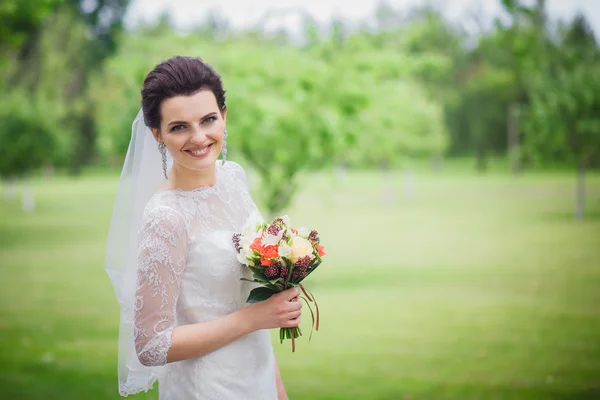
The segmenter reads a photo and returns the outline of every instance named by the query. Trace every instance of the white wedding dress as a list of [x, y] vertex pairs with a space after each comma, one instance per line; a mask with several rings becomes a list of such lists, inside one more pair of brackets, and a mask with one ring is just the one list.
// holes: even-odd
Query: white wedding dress
[[256, 331], [204, 356], [177, 362], [166, 363], [173, 327], [212, 320], [226, 315], [246, 306], [246, 299], [254, 284], [239, 279], [251, 275], [237, 260], [232, 238], [233, 233], [240, 232], [248, 221], [262, 218], [248, 191], [245, 173], [238, 164], [228, 161], [222, 166], [220, 160], [216, 165], [216, 185], [189, 191], [164, 191], [154, 194], [144, 210], [143, 223], [139, 233], [138, 272], [134, 325], [134, 337], [139, 360], [145, 365], [157, 369], [160, 400], [222, 399], [241, 400], [266, 400], [277, 399], [274, 355], [268, 330]]

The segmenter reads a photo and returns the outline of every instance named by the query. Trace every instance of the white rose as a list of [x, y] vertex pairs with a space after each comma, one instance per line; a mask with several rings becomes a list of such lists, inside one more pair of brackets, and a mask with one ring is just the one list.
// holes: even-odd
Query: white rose
[[288, 238], [293, 238], [297, 236], [291, 229], [292, 228], [287, 228], [285, 231], [285, 236]]
[[278, 255], [281, 257], [290, 258], [292, 252], [292, 248], [288, 245], [285, 243], [283, 243], [279, 245], [278, 250]]
[[248, 241], [252, 242], [257, 235], [257, 228], [255, 224], [249, 224], [244, 227], [242, 234], [242, 238], [241, 238], [244, 242], [248, 242]]
[[248, 261], [246, 258], [246, 254], [242, 252], [241, 252], [236, 255], [237, 260], [242, 264], [247, 265]]
[[310, 229], [306, 227], [300, 227], [298, 230], [298, 234], [303, 237], [307, 238], [308, 237], [310, 233]]
[[297, 236], [292, 239], [292, 246], [291, 244], [292, 253], [290, 258], [294, 264], [298, 259], [308, 256], [312, 256], [313, 252], [313, 247], [310, 241], [299, 236]]
[[288, 215], [285, 215], [280, 217], [283, 221], [286, 226], [289, 226], [290, 224], [290, 219]]
[[247, 257], [252, 254], [248, 244], [248, 246], [243, 246], [240, 251], [236, 256], [239, 262], [245, 265], [249, 265], [249, 261]]
[[279, 233], [276, 235], [272, 235], [266, 232], [262, 240], [262, 244], [265, 245], [276, 245], [282, 239], [284, 232], [283, 230], [279, 230]]

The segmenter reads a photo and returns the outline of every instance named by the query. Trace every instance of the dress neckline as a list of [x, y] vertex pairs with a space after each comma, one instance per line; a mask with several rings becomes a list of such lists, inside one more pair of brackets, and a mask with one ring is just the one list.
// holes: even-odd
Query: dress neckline
[[214, 185], [208, 186], [202, 186], [189, 190], [184, 190], [179, 188], [166, 190], [157, 191], [156, 194], [167, 194], [169, 193], [181, 196], [190, 197], [206, 197], [209, 195], [217, 193], [222, 179], [222, 170], [221, 161], [217, 160], [215, 163], [215, 173], [216, 181]]

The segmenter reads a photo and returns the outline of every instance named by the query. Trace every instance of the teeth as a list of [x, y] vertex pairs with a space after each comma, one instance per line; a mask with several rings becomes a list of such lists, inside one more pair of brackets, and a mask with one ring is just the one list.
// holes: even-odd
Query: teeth
[[190, 153], [197, 156], [200, 155], [206, 154], [208, 151], [210, 146], [208, 146], [204, 148], [205, 149], [194, 151], [190, 151]]

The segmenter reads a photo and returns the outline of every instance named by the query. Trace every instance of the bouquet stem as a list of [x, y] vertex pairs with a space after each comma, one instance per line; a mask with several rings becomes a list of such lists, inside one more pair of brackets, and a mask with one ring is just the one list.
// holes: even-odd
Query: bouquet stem
[[282, 344], [284, 339], [291, 339], [292, 343], [292, 352], [295, 352], [295, 339], [301, 336], [302, 335], [301, 331], [299, 327], [296, 327], [292, 328], [280, 328], [280, 341]]

